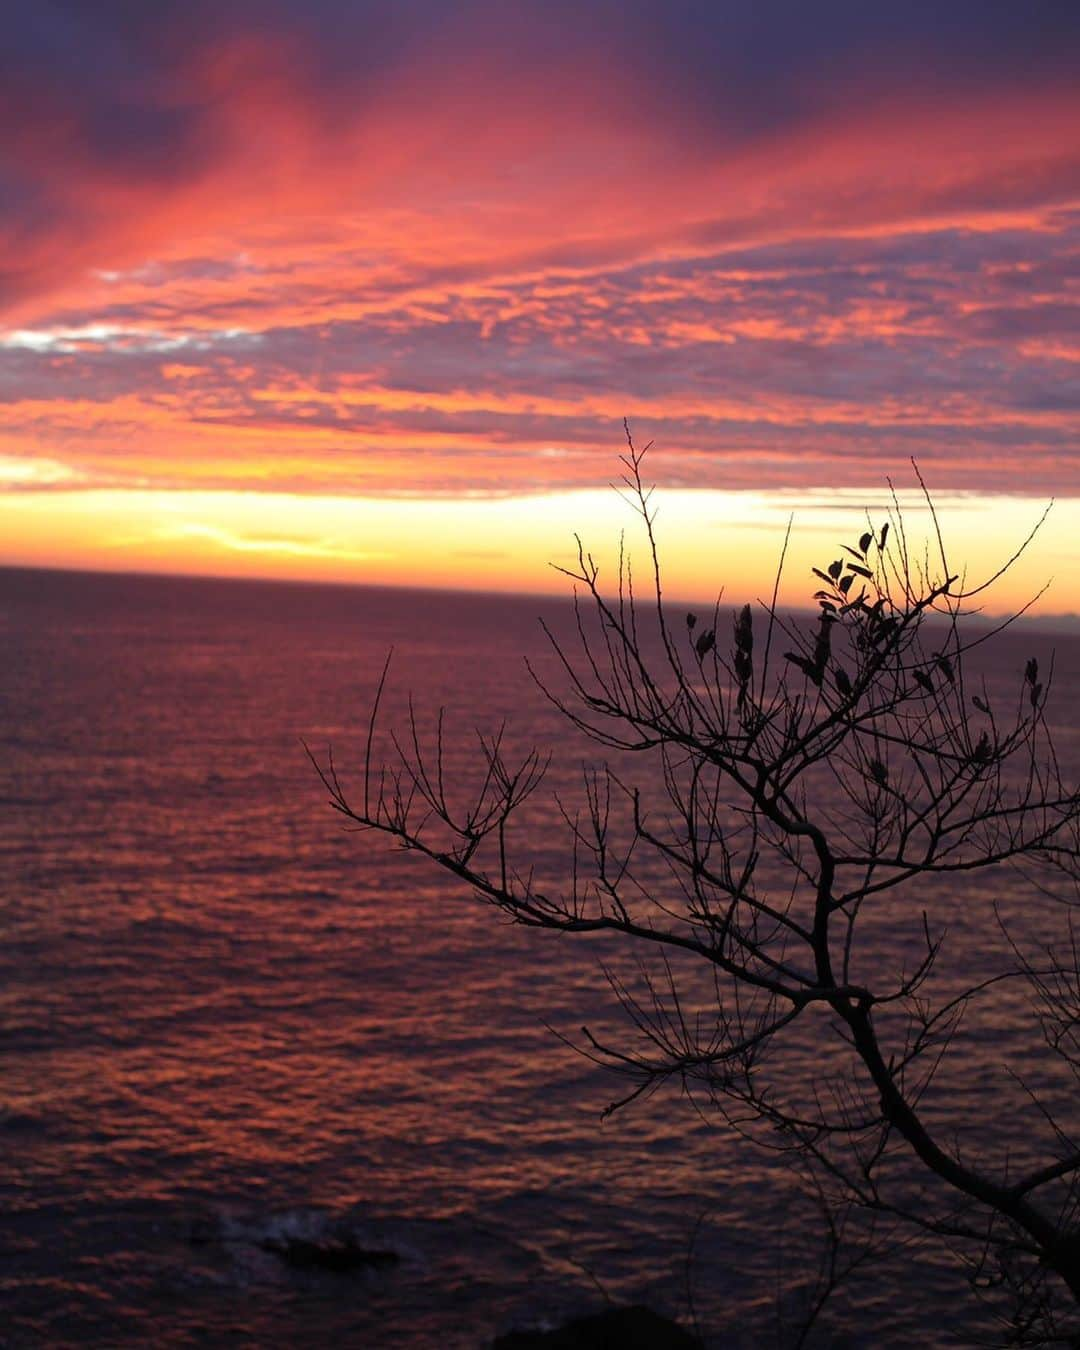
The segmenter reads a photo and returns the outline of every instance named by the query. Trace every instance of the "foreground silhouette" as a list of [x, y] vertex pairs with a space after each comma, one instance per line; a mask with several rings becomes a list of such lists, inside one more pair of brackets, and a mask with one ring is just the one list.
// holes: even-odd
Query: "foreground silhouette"
[[[508, 763], [498, 736], [480, 740], [477, 790], [464, 807], [441, 769], [441, 734], [426, 752], [414, 720], [389, 767], [372, 760], [386, 669], [371, 711], [363, 780], [355, 797], [341, 784], [331, 755], [317, 766], [337, 812], [429, 858], [517, 923], [565, 934], [606, 934], [642, 955], [633, 972], [607, 971], [632, 1025], [624, 1044], [584, 1032], [582, 1051], [628, 1081], [614, 1109], [674, 1079], [703, 1111], [719, 1112], [746, 1137], [783, 1152], [813, 1188], [825, 1215], [829, 1249], [803, 1333], [841, 1276], [905, 1226], [951, 1243], [969, 1259], [973, 1286], [994, 1286], [1012, 1344], [1076, 1343], [1080, 1291], [1080, 1166], [1075, 1089], [1080, 1073], [1080, 967], [1075, 926], [1080, 849], [1080, 791], [1059, 764], [1045, 712], [1051, 679], [1030, 658], [1009, 705], [970, 677], [968, 655], [995, 631], [968, 621], [969, 602], [991, 583], [966, 589], [949, 560], [928, 494], [934, 549], [915, 550], [897, 503], [818, 568], [817, 617], [810, 626], [778, 611], [779, 571], [770, 603], [722, 615], [671, 614], [663, 598], [650, 493], [642, 481], [642, 455], [628, 439], [624, 486], [641, 519], [652, 563], [648, 599], [636, 596], [628, 564], [621, 562], [614, 596], [602, 594], [597, 565], [579, 544], [575, 583], [576, 640], [570, 647], [549, 633], [566, 689], [543, 688], [569, 722], [618, 760], [587, 771], [579, 809], [560, 804], [568, 829], [569, 881], [557, 892], [540, 886], [510, 851], [508, 828], [540, 784], [546, 763], [538, 751]], [[1018, 1008], [1031, 1012], [1025, 1058], [1049, 1066], [1009, 1098], [1009, 1110], [1029, 1110], [1032, 1158], [980, 1155], [958, 1141], [1005, 1106], [994, 1100], [958, 1103], [935, 1087], [966, 1010], [987, 1011], [991, 1028]], [[964, 901], [1009, 958], [989, 973], [967, 974], [973, 953], [947, 941], [944, 898], [972, 873], [1024, 873], [1030, 928], [982, 885]], [[839, 1256], [852, 1212], [875, 1216], [849, 1262]], [[917, 1160], [928, 1184], [916, 1189], [896, 1159]], [[633, 776], [625, 766], [637, 756], [649, 761]]]

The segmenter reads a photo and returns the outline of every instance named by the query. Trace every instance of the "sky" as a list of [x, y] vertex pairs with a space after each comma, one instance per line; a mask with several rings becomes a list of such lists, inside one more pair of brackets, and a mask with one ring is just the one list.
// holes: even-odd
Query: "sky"
[[1050, 609], [1080, 611], [1080, 304], [1080, 9], [1073, 0], [958, 0], [869, 5], [848, 0], [454, 0], [183, 0], [81, 0], [4, 3], [0, 65], [0, 563], [540, 590], [560, 588], [576, 530], [605, 553], [631, 516], [612, 490], [627, 417], [658, 489], [660, 541], [675, 592], [766, 590], [789, 514], [796, 511], [791, 599], [812, 584], [806, 568], [885, 508], [888, 478], [922, 524], [910, 458], [930, 483], [954, 551], [978, 578], [1018, 544], [1054, 497], [1047, 524], [995, 603], [1007, 608], [1051, 576]]

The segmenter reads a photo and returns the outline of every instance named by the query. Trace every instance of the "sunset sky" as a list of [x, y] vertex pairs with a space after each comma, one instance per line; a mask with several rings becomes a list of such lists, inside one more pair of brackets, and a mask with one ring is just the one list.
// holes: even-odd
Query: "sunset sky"
[[396, 0], [42, 1], [5, 8], [0, 91], [0, 563], [554, 590], [575, 529], [602, 547], [627, 519], [611, 489], [625, 416], [650, 452], [674, 588], [688, 594], [762, 591], [790, 512], [797, 511], [791, 600], [807, 590], [805, 565], [883, 508], [887, 475], [906, 493], [915, 455], [974, 580], [1023, 539], [1051, 496], [1057, 500], [1035, 549], [999, 598], [1004, 607], [1052, 575], [1049, 611], [1080, 611], [1080, 305], [1080, 7], [1072, 0], [909, 0], [904, 4], [639, 0]]

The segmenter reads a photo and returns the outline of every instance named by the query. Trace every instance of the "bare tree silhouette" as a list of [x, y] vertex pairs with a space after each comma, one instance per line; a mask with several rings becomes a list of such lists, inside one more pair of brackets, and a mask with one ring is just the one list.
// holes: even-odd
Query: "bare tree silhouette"
[[[1080, 1073], [1080, 966], [1075, 921], [1080, 871], [1080, 791], [1060, 766], [1045, 713], [1051, 673], [1029, 659], [1010, 710], [970, 674], [969, 654], [1003, 628], [970, 624], [970, 602], [1015, 561], [1015, 554], [988, 583], [968, 589], [950, 563], [929, 494], [933, 544], [915, 548], [898, 502], [820, 569], [812, 626], [777, 608], [783, 553], [770, 603], [738, 609], [730, 629], [720, 615], [672, 614], [664, 598], [650, 491], [629, 434], [623, 486], [643, 525], [651, 562], [647, 599], [640, 599], [622, 555], [615, 594], [602, 594], [597, 565], [579, 542], [575, 582], [576, 637], [568, 644], [548, 632], [565, 687], [542, 686], [567, 720], [618, 761], [586, 771], [579, 808], [562, 807], [568, 830], [568, 884], [558, 892], [542, 887], [512, 855], [508, 826], [541, 782], [546, 763], [537, 750], [509, 763], [499, 736], [480, 740], [479, 789], [461, 809], [443, 770], [441, 731], [426, 751], [414, 717], [388, 768], [372, 762], [386, 669], [370, 715], [362, 785], [355, 799], [341, 784], [332, 755], [316, 763], [335, 810], [425, 856], [517, 923], [562, 934], [609, 934], [644, 954], [636, 979], [608, 971], [632, 1026], [625, 1043], [583, 1031], [582, 1051], [625, 1077], [628, 1087], [610, 1111], [672, 1079], [750, 1138], [782, 1151], [813, 1176], [817, 1194], [834, 1215], [856, 1207], [966, 1248], [980, 1281], [1012, 1291], [1009, 1343], [1076, 1342], [1080, 1297], [1080, 1160], [1074, 1092]], [[1057, 1093], [1019, 1081], [1009, 1109], [1030, 1109], [1033, 1158], [970, 1154], [963, 1128], [1003, 1108], [990, 1098], [959, 1104], [937, 1088], [966, 1010], [998, 1006], [1033, 1011], [1029, 1055], [1059, 1068]], [[1009, 958], [988, 974], [946, 935], [942, 897], [973, 873], [999, 875], [1023, 873], [1038, 926], [1015, 925], [985, 884], [963, 898]]]

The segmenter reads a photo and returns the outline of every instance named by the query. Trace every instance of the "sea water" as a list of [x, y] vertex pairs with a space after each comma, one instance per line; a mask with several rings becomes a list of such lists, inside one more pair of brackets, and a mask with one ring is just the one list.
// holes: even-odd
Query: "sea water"
[[[0, 574], [0, 1252], [0, 1343], [5, 1345], [482, 1347], [511, 1327], [542, 1325], [613, 1302], [641, 1301], [697, 1327], [710, 1346], [785, 1346], [812, 1288], [824, 1247], [813, 1204], [799, 1198], [787, 1171], [671, 1088], [602, 1118], [623, 1085], [567, 1045], [584, 1023], [619, 1035], [620, 1022], [594, 946], [512, 926], [446, 876], [379, 837], [343, 829], [304, 751], [333, 746], [344, 784], [358, 784], [367, 715], [387, 652], [394, 652], [384, 711], [387, 725], [407, 732], [410, 689], [423, 735], [445, 707], [447, 772], [463, 782], [483, 763], [474, 732], [506, 726], [507, 750], [554, 749], [553, 786], [572, 797], [584, 747], [524, 670], [525, 657], [553, 688], [561, 677], [538, 622], [567, 626], [562, 601], [275, 584], [10, 571]], [[994, 1312], [970, 1293], [968, 1268], [947, 1250], [887, 1243], [885, 1252], [844, 1284], [821, 1317], [817, 1343], [875, 1347], [950, 1344], [988, 1330]], [[347, 1273], [290, 1265], [273, 1248], [291, 1239], [341, 1240], [396, 1253], [397, 1263]], [[958, 1101], [994, 1100], [1002, 1086], [997, 1035], [966, 1044], [954, 1081]], [[517, 846], [544, 870], [566, 861], [565, 829], [557, 807], [541, 795]], [[1067, 723], [1077, 702], [1080, 642], [1038, 638], [1057, 650], [1058, 702]], [[950, 940], [976, 948], [987, 932], [986, 899], [971, 891]], [[1034, 639], [1006, 633], [997, 661], [1014, 678]], [[1005, 1115], [995, 1126], [1004, 1141], [1028, 1127]]]

